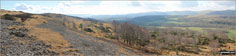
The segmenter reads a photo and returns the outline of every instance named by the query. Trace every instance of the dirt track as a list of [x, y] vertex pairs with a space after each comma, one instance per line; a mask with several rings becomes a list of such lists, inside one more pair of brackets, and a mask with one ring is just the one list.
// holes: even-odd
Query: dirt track
[[[48, 28], [56, 32], [59, 32], [64, 38], [66, 40], [71, 44], [73, 48], [77, 48], [81, 53], [87, 56], [88, 55], [115, 55], [127, 55], [127, 53], [130, 55], [137, 55], [132, 52], [121, 47], [113, 43], [108, 42], [101, 40], [103, 39], [98, 39], [98, 38], [87, 35], [83, 32], [78, 32], [78, 31], [76, 32], [63, 26], [63, 23], [59, 21], [53, 20], [52, 20], [47, 23], [39, 25], [38, 27], [43, 28]], [[118, 49], [124, 49], [124, 51], [118, 51]]]

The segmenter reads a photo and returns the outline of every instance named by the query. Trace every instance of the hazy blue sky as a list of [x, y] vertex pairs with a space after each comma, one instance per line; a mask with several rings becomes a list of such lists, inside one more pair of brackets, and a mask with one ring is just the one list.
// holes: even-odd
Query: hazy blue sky
[[28, 12], [33, 13], [52, 13], [71, 14], [94, 14], [98, 15], [105, 14], [118, 14], [137, 13], [141, 12], [158, 11], [193, 11], [212, 10], [235, 10], [235, 0], [225, 1], [194, 1], [190, 0], [192, 1], [1, 1], [1, 9], [12, 10]]

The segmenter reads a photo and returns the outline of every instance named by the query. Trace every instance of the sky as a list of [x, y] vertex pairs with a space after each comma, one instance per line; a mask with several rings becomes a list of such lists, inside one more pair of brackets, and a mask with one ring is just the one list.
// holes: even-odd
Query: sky
[[149, 12], [155, 11], [159, 12], [176, 11], [198, 11], [211, 10], [215, 11], [222, 10], [235, 10], [235, 0], [219, 1], [211, 1], [213, 0], [205, 1], [193, 0], [187, 1], [138, 1], [134, 0], [130, 1], [19, 1], [15, 0], [17, 1], [1, 1], [1, 9], [4, 9], [14, 11], [22, 11], [30, 13], [51, 13], [70, 14], [82, 14], [101, 15], [107, 15], [126, 14], [132, 13]]

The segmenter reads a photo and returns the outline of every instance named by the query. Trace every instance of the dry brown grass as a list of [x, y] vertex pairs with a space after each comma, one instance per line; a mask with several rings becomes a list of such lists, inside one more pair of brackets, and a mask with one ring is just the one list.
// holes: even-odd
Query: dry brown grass
[[28, 19], [22, 23], [25, 24], [24, 27], [30, 29], [36, 28], [34, 27], [41, 24], [41, 23], [45, 23], [48, 22], [44, 19], [41, 19], [41, 17], [36, 17], [34, 18]]
[[47, 50], [53, 51], [60, 54], [64, 54], [64, 52], [70, 51], [74, 52], [72, 51], [78, 51], [77, 49], [69, 48], [70, 46], [70, 44], [65, 40], [64, 39], [59, 33], [51, 31], [50, 29], [40, 28], [36, 28], [35, 26], [42, 24], [40, 23], [44, 23], [48, 22], [44, 19], [40, 19], [43, 17], [35, 17], [37, 18], [30, 19], [25, 21], [24, 24], [25, 24], [24, 27], [30, 30], [28, 33], [30, 35], [35, 36], [36, 40], [41, 41], [42, 41], [47, 45], [51, 47], [51, 48]]
[[126, 50], [122, 48], [118, 48], [118, 50], [117, 48], [118, 52], [122, 53], [129, 56], [129, 54]]
[[18, 22], [22, 22], [21, 18], [16, 18], [16, 20], [14, 21]]
[[[108, 36], [108, 34], [103, 32], [101, 32], [103, 31], [99, 29], [95, 27], [93, 27], [96, 26], [100, 26], [97, 24], [92, 24], [95, 25], [92, 27], [90, 27], [94, 32], [93, 33], [89, 32], [86, 32], [89, 34], [96, 37], [103, 38], [107, 36]], [[112, 24], [108, 23], [103, 23], [103, 25], [102, 26], [106, 28], [107, 27], [111, 27], [112, 28], [113, 27]], [[114, 33], [112, 29], [109, 29], [109, 32], [110, 30], [113, 34]]]
[[[97, 37], [104, 38], [106, 35], [106, 33], [104, 33], [99, 29], [94, 26], [98, 25], [94, 23], [89, 22], [91, 21], [77, 20], [69, 18], [66, 19], [70, 22], [64, 22], [65, 26], [71, 29], [76, 29], [77, 31], [81, 31], [81, 27], [80, 29], [79, 26], [81, 24], [83, 24], [83, 28], [88, 28], [92, 29], [94, 31], [92, 32], [86, 32], [87, 34]], [[108, 24], [103, 24], [106, 25], [110, 25]], [[84, 30], [82, 28], [82, 30], [83, 32]], [[75, 25], [73, 25], [74, 22]]]
[[30, 30], [28, 33], [30, 35], [36, 36], [37, 39], [40, 40], [44, 41], [46, 44], [54, 46], [55, 45], [56, 46], [60, 46], [69, 47], [69, 43], [65, 40], [63, 38], [59, 33], [51, 31], [50, 29], [38, 28], [34, 27], [41, 24], [41, 23], [45, 23], [48, 22], [44, 19], [41, 19], [44, 17], [40, 16], [36, 17], [38, 16], [33, 16], [35, 17], [31, 19], [28, 19], [24, 22], [23, 23], [25, 24], [24, 27]]
[[23, 28], [23, 26], [15, 25], [11, 26], [9, 26], [8, 29], [13, 30], [17, 30], [21, 28]]
[[48, 29], [38, 28], [34, 28], [32, 29], [27, 33], [30, 35], [36, 36], [37, 39], [40, 40], [44, 41], [47, 45], [57, 46], [61, 46], [68, 47], [70, 46], [66, 40], [64, 40], [64, 39], [59, 33], [55, 32], [52, 31]]
[[1, 11], [0, 16], [5, 14], [9, 14], [14, 15], [23, 14], [23, 12], [17, 11], [10, 11], [1, 9], [0, 11], [0, 13]]
[[28, 43], [26, 40], [18, 37], [14, 37], [13, 40], [14, 40], [21, 43], [25, 44]]
[[[108, 34], [102, 32], [101, 30], [95, 27], [95, 26], [99, 26], [99, 23], [92, 23], [91, 21], [81, 20], [76, 19], [72, 18], [67, 18], [68, 21], [70, 21], [63, 24], [67, 25], [65, 26], [71, 29], [75, 29], [79, 31], [81, 31], [81, 28], [79, 28], [80, 23], [81, 24], [83, 24], [83, 28], [89, 28], [93, 30], [95, 32], [87, 32], [85, 33], [89, 34], [93, 36], [100, 37], [104, 37]], [[112, 24], [108, 23], [102, 23], [104, 27], [112, 27]], [[75, 25], [75, 26], [72, 24], [73, 22]], [[112, 31], [111, 28], [110, 31]]]
[[227, 50], [231, 51], [236, 50], [235, 46], [236, 47], [234, 44], [235, 43], [227, 43], [222, 45], [226, 46], [224, 47], [219, 48], [223, 50]]

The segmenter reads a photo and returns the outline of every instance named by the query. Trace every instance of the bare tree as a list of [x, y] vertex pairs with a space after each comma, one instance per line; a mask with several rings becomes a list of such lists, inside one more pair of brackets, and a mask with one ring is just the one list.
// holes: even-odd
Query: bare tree
[[208, 46], [211, 47], [211, 51], [213, 55], [216, 55], [217, 53], [217, 49], [219, 46], [219, 41], [217, 40], [213, 40], [213, 42], [212, 40]]
[[114, 30], [116, 33], [117, 39], [123, 39], [125, 43], [132, 46], [132, 45], [137, 44], [141, 46], [143, 46], [147, 45], [147, 44], [149, 41], [150, 36], [149, 32], [145, 29], [141, 27], [137, 26], [136, 25], [127, 23], [128, 22], [122, 23], [121, 24], [114, 22], [116, 21], [113, 21], [114, 29]]

